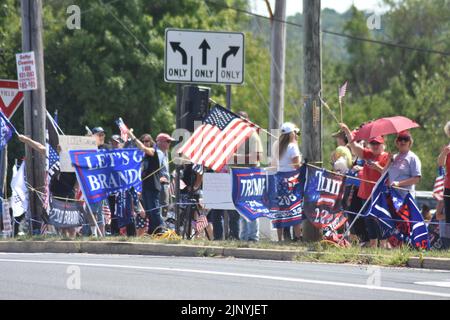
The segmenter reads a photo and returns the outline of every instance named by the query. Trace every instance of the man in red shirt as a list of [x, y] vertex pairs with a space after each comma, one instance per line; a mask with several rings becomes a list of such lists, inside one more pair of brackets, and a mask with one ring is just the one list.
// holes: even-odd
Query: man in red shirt
[[[364, 167], [361, 172], [361, 181], [357, 197], [359, 210], [369, 198], [374, 187], [377, 181], [381, 176], [384, 169], [389, 163], [390, 156], [389, 153], [385, 152], [384, 138], [380, 136], [369, 140], [369, 148], [365, 148], [356, 143], [353, 138], [353, 135], [346, 124], [342, 123], [341, 128], [345, 133], [349, 141], [350, 141], [349, 146], [354, 154], [365, 161]], [[387, 242], [381, 234], [381, 231], [376, 218], [372, 217], [364, 217], [371, 247], [377, 247], [378, 241], [380, 239], [380, 246], [387, 247]]]

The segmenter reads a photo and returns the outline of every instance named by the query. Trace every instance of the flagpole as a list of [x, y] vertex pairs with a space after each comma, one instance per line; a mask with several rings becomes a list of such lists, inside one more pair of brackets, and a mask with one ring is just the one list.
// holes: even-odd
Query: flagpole
[[[234, 113], [228, 109], [226, 110], [232, 113], [237, 117], [246, 122], [250, 123], [256, 127], [257, 128], [266, 133], [274, 138], [278, 139], [278, 137], [272, 134], [268, 131], [264, 129], [256, 124], [245, 118], [239, 115]], [[209, 97], [209, 101], [220, 106], [217, 102], [210, 98]]]
[[356, 223], [357, 219], [361, 216], [367, 205], [371, 199], [375, 190], [376, 190], [381, 181], [383, 180], [388, 173], [388, 170], [385, 170], [385, 171], [382, 175], [378, 180], [378, 181], [375, 185], [372, 190], [369, 198], [367, 199], [366, 200], [364, 204], [361, 208], [353, 221], [344, 233], [342, 238], [338, 243], [339, 246], [342, 241], [343, 241], [350, 231], [352, 226]]
[[340, 124], [340, 123], [338, 119], [337, 118], [334, 113], [328, 105], [320, 96], [319, 94], [319, 99], [321, 102], [326, 108], [334, 119], [339, 126]]
[[343, 109], [342, 102], [340, 99], [339, 103], [340, 109], [340, 115], [341, 123], [343, 123]]

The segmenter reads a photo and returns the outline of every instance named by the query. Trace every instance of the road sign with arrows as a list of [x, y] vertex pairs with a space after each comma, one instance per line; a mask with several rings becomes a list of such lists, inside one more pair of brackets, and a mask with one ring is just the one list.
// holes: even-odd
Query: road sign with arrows
[[194, 30], [172, 29], [166, 29], [165, 64], [165, 82], [181, 82], [198, 83], [242, 84], [244, 80], [244, 34], [233, 32], [215, 32]]

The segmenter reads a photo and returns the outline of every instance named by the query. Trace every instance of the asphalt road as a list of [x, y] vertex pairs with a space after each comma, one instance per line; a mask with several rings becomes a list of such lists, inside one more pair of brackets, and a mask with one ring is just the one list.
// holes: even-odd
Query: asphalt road
[[308, 299], [444, 299], [450, 300], [450, 272], [400, 268], [383, 268], [364, 266], [304, 263], [221, 258], [194, 258], [114, 255], [64, 254], [22, 254], [0, 253], [0, 299], [161, 299], [165, 300], [180, 299], [198, 300], [211, 299], [243, 299], [247, 300], [264, 299], [275, 300]]

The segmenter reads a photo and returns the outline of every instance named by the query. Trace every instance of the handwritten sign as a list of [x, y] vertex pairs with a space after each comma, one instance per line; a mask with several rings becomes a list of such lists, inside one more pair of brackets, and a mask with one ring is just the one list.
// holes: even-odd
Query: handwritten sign
[[205, 173], [203, 177], [203, 195], [204, 199], [205, 207], [209, 209], [235, 210], [235, 208], [232, 199], [232, 183], [231, 178], [229, 173]]
[[61, 148], [60, 155], [60, 160], [61, 172], [75, 172], [75, 170], [71, 163], [69, 152], [71, 150], [97, 150], [96, 142], [94, 137], [61, 135], [59, 138], [59, 143]]

